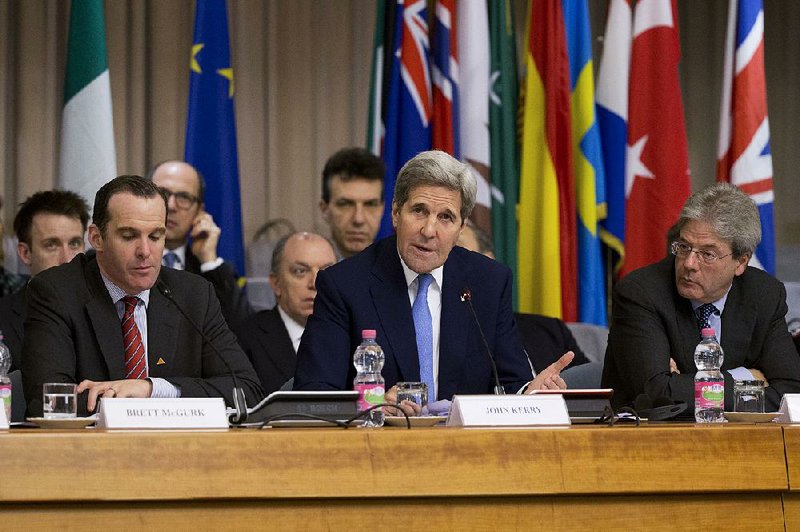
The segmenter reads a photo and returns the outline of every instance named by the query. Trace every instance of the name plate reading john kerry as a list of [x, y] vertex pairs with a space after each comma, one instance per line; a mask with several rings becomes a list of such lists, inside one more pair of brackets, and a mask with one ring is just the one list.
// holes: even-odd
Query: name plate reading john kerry
[[98, 428], [117, 429], [197, 429], [228, 428], [228, 420], [224, 400], [220, 398], [106, 398], [101, 400], [97, 424]]
[[447, 426], [549, 426], [570, 425], [570, 420], [565, 401], [561, 395], [455, 395], [453, 401]]

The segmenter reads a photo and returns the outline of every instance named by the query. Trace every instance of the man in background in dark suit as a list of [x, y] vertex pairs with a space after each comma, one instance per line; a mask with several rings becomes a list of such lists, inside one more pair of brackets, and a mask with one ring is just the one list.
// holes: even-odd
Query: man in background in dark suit
[[430, 399], [450, 399], [455, 394], [491, 393], [494, 386], [491, 364], [469, 308], [461, 296], [469, 290], [472, 303], [495, 359], [501, 384], [510, 394], [526, 389], [566, 387], [558, 372], [572, 360], [571, 352], [533, 378], [531, 366], [522, 349], [511, 312], [511, 271], [501, 263], [454, 246], [474, 204], [477, 185], [468, 167], [441, 151], [429, 151], [412, 158], [398, 173], [391, 214], [396, 235], [381, 240], [364, 251], [319, 273], [317, 280], [317, 297], [298, 352], [294, 389], [351, 389], [355, 371], [352, 354], [361, 341], [363, 329], [375, 329], [386, 359], [382, 373], [389, 388], [385, 398], [391, 402], [396, 398], [394, 385], [400, 381], [423, 381], [428, 383]]
[[765, 395], [767, 410], [776, 410], [784, 393], [800, 393], [800, 357], [794, 346], [786, 324], [786, 292], [782, 283], [761, 270], [747, 266], [761, 238], [761, 228], [758, 210], [750, 198], [731, 184], [717, 183], [691, 196], [685, 203], [677, 225], [677, 235], [670, 248], [674, 256], [632, 272], [619, 282], [614, 290], [611, 326], [602, 382], [615, 390], [612, 402], [616, 407], [631, 403], [643, 392], [653, 399], [664, 397], [694, 405], [694, 350], [701, 337], [701, 327], [713, 327], [724, 351], [725, 410], [733, 410], [733, 379], [764, 379], [768, 384]]
[[222, 308], [223, 314], [229, 325], [233, 326], [252, 313], [245, 294], [238, 284], [238, 276], [233, 266], [217, 255], [217, 246], [221, 232], [210, 214], [203, 210], [205, 182], [201, 174], [191, 165], [182, 161], [166, 161], [155, 166], [147, 176], [168, 196], [167, 228], [166, 241], [162, 265], [202, 275], [213, 285]]
[[[89, 238], [97, 257], [90, 259], [80, 253], [69, 263], [41, 272], [29, 282], [23, 354], [23, 379], [29, 417], [42, 415], [42, 384], [46, 382], [78, 382], [78, 411], [82, 416], [94, 410], [99, 397], [224, 397], [231, 406], [234, 372], [250, 404], [256, 404], [262, 395], [256, 374], [226, 324], [212, 286], [201, 277], [161, 266], [166, 230], [166, 196], [150, 181], [138, 176], [119, 176], [102, 187], [96, 195], [92, 224], [89, 228]], [[200, 335], [176, 305], [204, 332]]]
[[[58, 190], [39, 191], [27, 198], [22, 204], [14, 219], [14, 230], [18, 240], [17, 252], [20, 259], [29, 269], [32, 276], [52, 267], [71, 261], [79, 253], [83, 253], [85, 248], [85, 235], [89, 218], [88, 206], [85, 200], [74, 192]], [[22, 347], [24, 336], [23, 328], [27, 287], [23, 287], [19, 292], [0, 298], [0, 329], [4, 336], [4, 342], [10, 349], [12, 356], [12, 370], [21, 368]]]
[[322, 173], [322, 196], [319, 205], [323, 218], [330, 227], [331, 235], [338, 258], [348, 258], [360, 252], [373, 243], [379, 230], [384, 208], [384, 189], [385, 165], [381, 159], [363, 148], [352, 147], [339, 150], [327, 160]]
[[266, 394], [279, 390], [288, 380], [294, 377], [296, 365], [296, 355], [308, 318], [311, 314], [316, 293], [315, 283], [318, 272], [336, 263], [336, 255], [330, 242], [320, 235], [304, 232], [297, 232], [283, 237], [277, 242], [273, 252], [269, 279], [278, 304], [272, 309], [259, 312], [249, 317], [235, 331], [241, 345], [254, 367]]

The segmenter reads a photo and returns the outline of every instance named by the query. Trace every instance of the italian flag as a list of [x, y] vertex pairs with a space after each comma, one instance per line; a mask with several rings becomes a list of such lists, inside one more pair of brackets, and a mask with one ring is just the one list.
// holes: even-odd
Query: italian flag
[[103, 0], [73, 0], [70, 16], [59, 173], [59, 184], [61, 188], [73, 191], [83, 196], [92, 208], [95, 194], [100, 187], [117, 175], [112, 113], [112, 106], [105, 38]]

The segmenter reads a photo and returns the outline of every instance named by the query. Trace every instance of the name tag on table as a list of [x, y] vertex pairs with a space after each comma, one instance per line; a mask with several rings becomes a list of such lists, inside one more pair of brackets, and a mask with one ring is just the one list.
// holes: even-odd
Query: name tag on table
[[228, 420], [224, 400], [220, 398], [107, 398], [101, 400], [97, 424], [98, 428], [117, 429], [194, 429], [229, 428]]
[[800, 422], [800, 394], [785, 394], [782, 398], [779, 410], [780, 414], [781, 415], [775, 420], [780, 423], [796, 423]]
[[539, 426], [570, 425], [570, 418], [563, 396], [559, 395], [456, 395], [453, 399], [450, 415], [447, 421], [447, 426]]

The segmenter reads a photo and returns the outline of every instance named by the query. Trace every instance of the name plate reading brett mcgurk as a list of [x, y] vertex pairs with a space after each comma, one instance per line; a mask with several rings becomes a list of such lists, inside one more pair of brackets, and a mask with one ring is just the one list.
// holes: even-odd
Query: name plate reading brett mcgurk
[[455, 395], [453, 401], [447, 426], [549, 426], [570, 425], [570, 418], [563, 396], [559, 395]]
[[785, 394], [782, 398], [779, 410], [780, 415], [775, 421], [782, 423], [796, 423], [800, 422], [800, 394]]
[[196, 429], [229, 428], [224, 400], [220, 398], [107, 398], [101, 400], [97, 424], [98, 428], [117, 429]]

